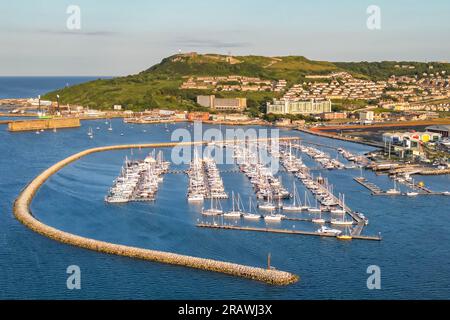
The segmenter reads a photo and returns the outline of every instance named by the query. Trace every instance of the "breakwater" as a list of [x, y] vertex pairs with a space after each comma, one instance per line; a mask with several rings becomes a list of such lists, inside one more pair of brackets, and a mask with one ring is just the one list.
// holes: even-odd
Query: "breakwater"
[[55, 118], [53, 119], [26, 120], [22, 121], [12, 121], [8, 123], [8, 130], [12, 132], [30, 131], [41, 130], [48, 130], [66, 128], [75, 128], [80, 127], [80, 118]]
[[[79, 236], [54, 228], [43, 223], [34, 217], [30, 209], [30, 205], [35, 195], [42, 185], [54, 174], [66, 166], [88, 155], [101, 152], [117, 150], [133, 149], [142, 148], [165, 148], [179, 146], [185, 146], [204, 145], [209, 142], [196, 142], [192, 143], [170, 143], [126, 145], [102, 147], [86, 150], [71, 156], [61, 161], [44, 171], [25, 187], [15, 202], [13, 209], [15, 217], [22, 223], [30, 229], [44, 236], [62, 243], [98, 252], [168, 264], [187, 267], [226, 274], [250, 279], [263, 282], [274, 285], [287, 285], [297, 282], [299, 278], [297, 275], [287, 272], [248, 266], [232, 263], [171, 253], [115, 244]], [[294, 140], [297, 138], [282, 138], [279, 140]], [[235, 141], [225, 141], [219, 143], [232, 143]], [[271, 139], [261, 139], [257, 141], [266, 141]]]

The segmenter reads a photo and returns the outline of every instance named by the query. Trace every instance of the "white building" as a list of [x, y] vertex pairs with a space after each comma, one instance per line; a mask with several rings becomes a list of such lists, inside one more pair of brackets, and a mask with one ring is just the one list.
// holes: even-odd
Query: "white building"
[[268, 103], [267, 108], [267, 114], [290, 114], [297, 115], [301, 114], [303, 115], [320, 114], [332, 111], [331, 104], [331, 100], [316, 101], [312, 100], [308, 101], [279, 100], [278, 100], [274, 99], [273, 103]]

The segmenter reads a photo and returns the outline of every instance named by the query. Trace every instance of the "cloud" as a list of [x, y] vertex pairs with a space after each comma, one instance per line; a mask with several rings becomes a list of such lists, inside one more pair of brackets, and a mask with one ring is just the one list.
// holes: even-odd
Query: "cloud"
[[217, 40], [205, 39], [195, 39], [187, 38], [185, 39], [177, 39], [175, 42], [176, 45], [179, 46], [202, 48], [217, 48], [215, 49], [224, 48], [238, 48], [249, 47], [251, 44], [247, 42], [229, 42]]

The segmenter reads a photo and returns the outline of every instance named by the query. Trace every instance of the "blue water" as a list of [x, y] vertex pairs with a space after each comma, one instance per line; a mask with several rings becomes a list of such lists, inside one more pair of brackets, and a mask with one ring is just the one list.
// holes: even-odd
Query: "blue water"
[[[393, 198], [375, 198], [352, 180], [360, 171], [314, 171], [328, 178], [335, 186], [336, 192], [344, 192], [348, 204], [354, 209], [364, 212], [371, 220], [364, 233], [370, 235], [382, 233], [384, 239], [381, 243], [357, 241], [345, 243], [334, 240], [309, 237], [196, 229], [195, 224], [202, 219], [198, 208], [188, 205], [185, 200], [187, 177], [183, 175], [166, 175], [155, 204], [104, 205], [103, 197], [118, 173], [125, 155], [132, 156], [130, 151], [117, 151], [91, 155], [64, 168], [43, 186], [31, 206], [33, 213], [44, 222], [63, 230], [98, 239], [147, 248], [164, 250], [258, 266], [265, 266], [267, 254], [271, 253], [273, 266], [302, 276], [299, 283], [286, 287], [275, 287], [252, 281], [219, 274], [101, 254], [61, 244], [36, 234], [15, 220], [12, 213], [13, 202], [24, 186], [38, 174], [56, 162], [78, 151], [97, 146], [168, 141], [173, 130], [187, 124], [168, 125], [169, 133], [163, 125], [132, 126], [114, 119], [114, 132], [108, 132], [103, 121], [84, 121], [81, 128], [41, 133], [9, 133], [4, 125], [0, 125], [0, 264], [0, 299], [291, 299], [450, 299], [450, 293], [450, 199], [445, 197]], [[0, 77], [0, 98], [19, 98], [32, 97], [64, 86], [95, 79], [75, 77]], [[240, 173], [225, 173], [223, 177], [227, 191], [236, 190], [245, 200], [254, 195], [247, 179]], [[300, 136], [308, 141], [342, 147], [357, 153], [371, 151], [370, 147], [311, 136], [284, 130], [281, 135]], [[382, 291], [369, 291], [366, 286], [366, 268], [371, 265], [380, 265], [382, 273]], [[80, 265], [82, 276], [82, 290], [71, 291], [66, 288], [66, 268], [70, 265]], [[450, 176], [421, 178], [432, 189], [441, 191], [450, 189]], [[388, 177], [363, 172], [368, 179], [385, 188], [393, 187]], [[315, 230], [311, 223], [283, 223], [275, 227], [303, 230]], [[91, 141], [86, 133], [89, 126], [102, 128]], [[293, 177], [282, 172], [283, 183], [292, 190]], [[304, 161], [311, 167], [318, 166], [305, 156]], [[264, 226], [263, 222], [246, 222], [242, 224]], [[145, 156], [145, 151], [133, 153], [136, 158]], [[303, 186], [297, 182], [298, 191], [303, 194]], [[164, 150], [168, 158], [171, 150]]]
[[106, 77], [79, 77], [81, 76], [74, 77], [67, 76], [63, 77], [0, 77], [0, 99], [9, 98], [26, 98], [37, 97], [38, 95], [42, 95], [51, 91], [93, 80]]
[[[278, 268], [301, 275], [301, 281], [288, 287], [274, 287], [261, 283], [219, 274], [101, 254], [61, 244], [43, 237], [29, 230], [14, 219], [11, 208], [14, 200], [24, 186], [39, 173], [56, 162], [79, 151], [97, 146], [168, 141], [173, 129], [186, 127], [186, 124], [168, 125], [169, 133], [163, 125], [126, 125], [120, 120], [113, 120], [114, 132], [108, 132], [104, 121], [83, 122], [81, 128], [54, 132], [10, 134], [4, 125], [0, 127], [0, 191], [1, 195], [0, 228], [0, 298], [85, 299], [325, 299], [450, 299], [450, 197], [420, 197], [416, 199], [374, 197], [351, 179], [360, 174], [358, 170], [334, 171], [315, 171], [329, 178], [337, 192], [345, 192], [347, 202], [353, 209], [363, 211], [371, 220], [363, 234], [375, 235], [380, 231], [385, 239], [381, 242], [354, 241], [349, 243], [312, 237], [196, 229], [195, 224], [202, 219], [198, 208], [188, 205], [185, 198], [188, 177], [182, 175], [167, 175], [154, 204], [141, 203], [118, 206], [105, 205], [103, 197], [120, 170], [125, 155], [131, 156], [130, 151], [115, 151], [91, 155], [68, 166], [51, 178], [40, 190], [31, 206], [34, 215], [45, 223], [76, 234], [111, 242], [265, 267], [268, 252], [272, 253], [272, 264]], [[240, 192], [244, 200], [253, 194], [248, 180], [240, 173], [223, 174], [226, 190]], [[343, 147], [357, 153], [371, 151], [371, 147], [310, 136], [285, 130], [280, 134], [300, 136], [308, 141]], [[82, 277], [82, 290], [70, 292], [66, 287], [66, 268], [70, 265], [80, 265]], [[369, 265], [379, 265], [382, 273], [382, 290], [368, 291], [366, 270]], [[421, 178], [430, 188], [437, 190], [450, 189], [450, 176]], [[364, 172], [368, 179], [384, 187], [393, 186], [387, 177]], [[314, 230], [310, 223], [283, 223], [277, 227]], [[283, 173], [283, 183], [291, 189], [293, 177]], [[86, 134], [89, 126], [94, 128], [95, 138], [91, 141]], [[143, 157], [148, 150], [134, 152], [134, 157]], [[308, 165], [317, 166], [305, 156]], [[298, 184], [299, 191], [303, 193], [302, 185]], [[246, 225], [259, 224], [246, 221]], [[171, 150], [165, 150], [167, 157]]]

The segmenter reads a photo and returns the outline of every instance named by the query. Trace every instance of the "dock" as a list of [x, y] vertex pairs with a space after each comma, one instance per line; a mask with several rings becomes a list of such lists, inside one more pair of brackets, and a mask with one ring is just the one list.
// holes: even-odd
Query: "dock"
[[[282, 229], [266, 228], [249, 227], [233, 226], [229, 226], [213, 224], [207, 224], [201, 223], [196, 225], [199, 228], [213, 229], [220, 230], [226, 230], [241, 231], [252, 232], [269, 233], [284, 234], [297, 235], [310, 236], [330, 238], [337, 238], [337, 236], [325, 233], [314, 232]], [[381, 236], [370, 236], [352, 235], [352, 239], [357, 240], [379, 241], [383, 240]]]
[[16, 121], [12, 121], [8, 123], [8, 130], [11, 132], [21, 132], [41, 130], [48, 130], [68, 128], [77, 128], [81, 126], [79, 118], [55, 118], [51, 119], [27, 120]]
[[[372, 195], [377, 196], [407, 196], [406, 193], [401, 193], [395, 194], [389, 193], [383, 190], [373, 183], [368, 181], [366, 178], [362, 177], [358, 177], [353, 179], [355, 180], [355, 181], [370, 191], [371, 191]], [[430, 195], [443, 195], [443, 193], [441, 192], [436, 192], [429, 189], [423, 186], [418, 186], [420, 185], [413, 184], [410, 182], [405, 181], [400, 183], [404, 184], [412, 189], [416, 190], [419, 196]]]
[[361, 177], [354, 178], [355, 181], [366, 188], [370, 191], [371, 191], [373, 195], [379, 195], [385, 193], [384, 191], [373, 183], [369, 182], [366, 178], [362, 177]]

